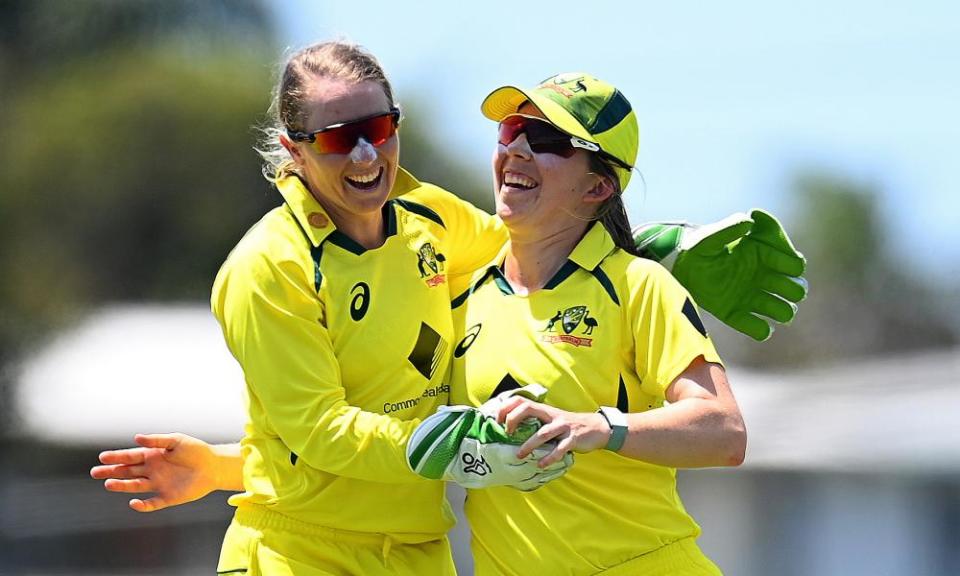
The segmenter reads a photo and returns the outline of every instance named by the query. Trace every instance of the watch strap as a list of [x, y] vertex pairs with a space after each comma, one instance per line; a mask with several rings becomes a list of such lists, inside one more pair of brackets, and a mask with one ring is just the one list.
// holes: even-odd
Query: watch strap
[[605, 449], [616, 452], [620, 450], [625, 441], [628, 430], [626, 415], [616, 408], [607, 406], [601, 406], [598, 411], [605, 419], [610, 427], [611, 433]]

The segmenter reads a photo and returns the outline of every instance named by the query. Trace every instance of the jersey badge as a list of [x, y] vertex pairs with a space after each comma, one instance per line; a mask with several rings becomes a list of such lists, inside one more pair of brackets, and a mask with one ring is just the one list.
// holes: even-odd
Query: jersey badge
[[[542, 341], [553, 343], [564, 343], [588, 347], [592, 346], [593, 339], [583, 336], [592, 335], [594, 330], [599, 325], [596, 319], [590, 315], [587, 306], [580, 305], [571, 307], [557, 313], [549, 320], [547, 325], [543, 330]], [[558, 333], [557, 326], [558, 322], [563, 333]], [[581, 327], [583, 328], [578, 335], [573, 334]]]
[[437, 253], [430, 242], [422, 244], [418, 251], [418, 267], [421, 279], [425, 279], [426, 283], [429, 287], [434, 287], [445, 282], [444, 265], [446, 259], [442, 253]]

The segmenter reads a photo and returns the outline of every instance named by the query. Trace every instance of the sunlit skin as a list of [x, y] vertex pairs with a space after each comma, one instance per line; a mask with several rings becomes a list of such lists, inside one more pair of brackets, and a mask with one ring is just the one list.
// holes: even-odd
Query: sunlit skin
[[[381, 209], [388, 198], [396, 178], [399, 154], [399, 137], [395, 135], [378, 147], [374, 147], [361, 138], [350, 154], [318, 154], [307, 142], [292, 142], [283, 134], [281, 141], [301, 170], [311, 192], [328, 214], [337, 228], [366, 248], [376, 248], [385, 241]], [[389, 111], [392, 105], [378, 82], [370, 81], [357, 83], [325, 78], [315, 78], [311, 80], [307, 106], [310, 112], [302, 129], [307, 132]], [[361, 183], [375, 176], [375, 184], [369, 187]]]
[[[545, 285], [562, 264], [583, 235], [603, 201], [615, 192], [608, 179], [589, 171], [589, 153], [579, 149], [570, 159], [547, 153], [536, 154], [530, 149], [525, 133], [506, 145], [498, 144], [493, 157], [496, 210], [510, 231], [511, 247], [505, 261], [505, 275], [519, 295], [532, 292]], [[539, 110], [527, 103], [518, 111], [525, 115], [543, 117]], [[528, 260], [525, 266], [517, 266], [518, 259]]]

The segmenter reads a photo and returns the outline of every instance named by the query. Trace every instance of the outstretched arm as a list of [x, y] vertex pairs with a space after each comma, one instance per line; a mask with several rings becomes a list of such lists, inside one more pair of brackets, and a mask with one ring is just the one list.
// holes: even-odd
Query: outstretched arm
[[[666, 390], [667, 405], [656, 409], [626, 415], [628, 430], [625, 441], [618, 453], [624, 456], [663, 466], [677, 468], [735, 466], [743, 462], [746, 445], [746, 433], [741, 415], [721, 365], [707, 362], [700, 356]], [[586, 452], [605, 448], [612, 431], [605, 418], [597, 412], [583, 413], [566, 411], [519, 397], [507, 399], [500, 408], [499, 416], [509, 433], [527, 418], [537, 418], [545, 423], [518, 451], [517, 457], [524, 458], [548, 441], [556, 441], [554, 450], [539, 461], [543, 467], [562, 459], [567, 451]]]
[[659, 261], [667, 267], [701, 307], [732, 328], [759, 341], [769, 338], [773, 331], [773, 322], [787, 324], [795, 317], [798, 303], [806, 296], [806, 281], [802, 278], [806, 263], [804, 257], [793, 245], [779, 221], [766, 211], [755, 209], [748, 215], [739, 213], [713, 224], [703, 226], [658, 223], [643, 225], [634, 229], [635, 242], [644, 256]]
[[242, 491], [242, 461], [239, 444], [213, 445], [184, 434], [137, 434], [134, 441], [141, 447], [101, 452], [99, 457], [101, 465], [93, 467], [90, 472], [92, 478], [105, 480], [104, 486], [108, 491], [132, 493], [156, 493], [152, 497], [145, 499], [133, 498], [129, 503], [130, 507], [139, 512], [150, 512], [200, 499], [215, 490]]

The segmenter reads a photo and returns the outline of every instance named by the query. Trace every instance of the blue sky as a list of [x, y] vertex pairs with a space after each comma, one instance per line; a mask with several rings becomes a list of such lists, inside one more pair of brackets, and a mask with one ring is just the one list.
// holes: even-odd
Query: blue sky
[[960, 11], [953, 3], [923, 1], [885, 5], [867, 1], [783, 3], [748, 1], [703, 5], [686, 2], [507, 2], [459, 3], [428, 0], [403, 10], [398, 2], [276, 1], [286, 44], [296, 47], [316, 40], [343, 37], [363, 44], [380, 58], [400, 96], [433, 94], [435, 107], [428, 116], [407, 121], [427, 123], [438, 138], [486, 175], [495, 135], [493, 125], [479, 114], [479, 102], [492, 89], [508, 82], [528, 86], [558, 71], [587, 71], [618, 86], [634, 105], [642, 128], [639, 164], [647, 189], [635, 178], [627, 193], [632, 222], [669, 218], [707, 221], [758, 205], [789, 218], [792, 207], [786, 191], [793, 173], [802, 168], [827, 169], [878, 189], [892, 244], [903, 246], [900, 254], [924, 271], [952, 280], [960, 276], [960, 221], [955, 167], [960, 163]]

